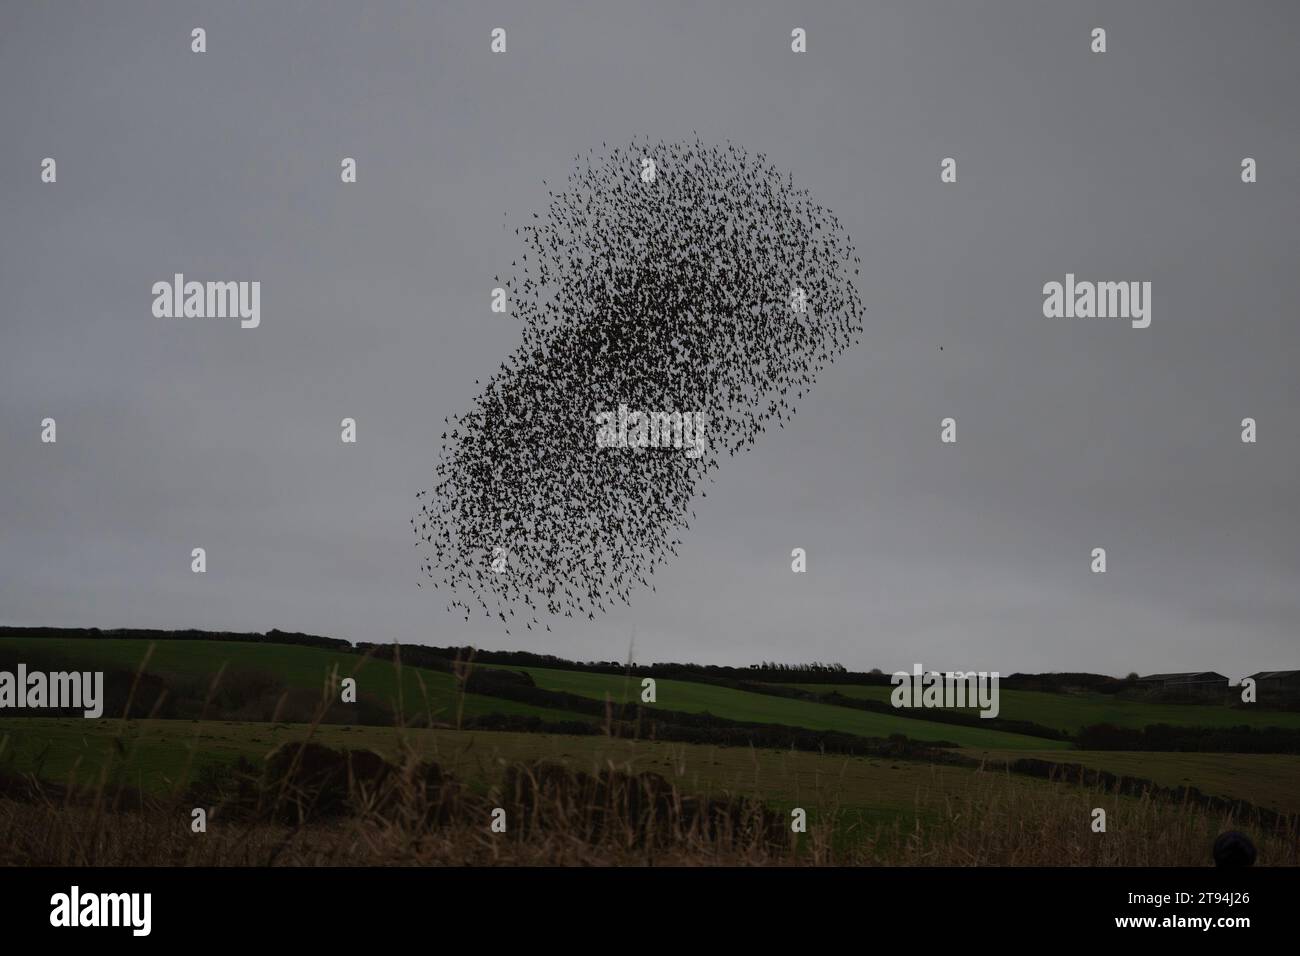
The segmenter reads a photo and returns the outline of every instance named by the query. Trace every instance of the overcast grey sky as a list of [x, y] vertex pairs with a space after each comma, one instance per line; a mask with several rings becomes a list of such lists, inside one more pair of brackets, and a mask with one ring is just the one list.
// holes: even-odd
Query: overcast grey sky
[[[1300, 664], [1298, 232], [1300, 5], [1288, 2], [862, 2], [60, 3], [8, 0], [0, 19], [0, 624], [304, 631], [362, 640], [474, 644], [603, 659], [624, 657], [633, 638], [639, 661], [837, 660], [852, 667], [1136, 671], [1216, 669], [1231, 676]], [[488, 311], [492, 280], [521, 250], [512, 228], [546, 206], [544, 179], [563, 182], [575, 154], [603, 141], [690, 136], [761, 151], [838, 215], [863, 256], [864, 341], [826, 371], [790, 426], [722, 467], [677, 558], [656, 574], [657, 588], [600, 620], [507, 637], [485, 617], [464, 624], [423, 581], [409, 520], [432, 475], [443, 416], [463, 410], [520, 335], [511, 319]], [[153, 317], [151, 285], [179, 271], [189, 278], [262, 282], [261, 325]], [[1151, 281], [1153, 323], [1043, 317], [1042, 285], [1070, 272], [1082, 279]], [[340, 184], [341, 157], [358, 159], [358, 183]], [[357, 418], [358, 444], [339, 442], [342, 417]], [[808, 574], [790, 573], [791, 548], [808, 550]], [[489, 31], [508, 30], [508, 53], [489, 53]], [[1092, 548], [1108, 549], [1108, 573], [1090, 573]], [[957, 418], [957, 444], [939, 442], [943, 417]], [[791, 28], [807, 29], [808, 53], [790, 52]], [[940, 183], [940, 159], [957, 159], [957, 183]], [[1243, 156], [1258, 160], [1258, 183], [1240, 182]], [[191, 548], [207, 549], [208, 573], [190, 572]], [[190, 52], [191, 28], [206, 28], [208, 52]], [[1245, 416], [1258, 420], [1258, 444], [1240, 442]], [[1107, 53], [1089, 52], [1094, 26], [1107, 29]], [[40, 443], [44, 417], [57, 419], [57, 444]], [[39, 180], [45, 156], [57, 159], [57, 184]]]

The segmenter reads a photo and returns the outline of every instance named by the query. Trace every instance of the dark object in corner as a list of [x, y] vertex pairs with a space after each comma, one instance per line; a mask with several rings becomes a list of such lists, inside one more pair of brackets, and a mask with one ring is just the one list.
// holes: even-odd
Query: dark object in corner
[[1241, 867], [1250, 866], [1255, 863], [1257, 854], [1255, 846], [1248, 836], [1238, 831], [1226, 831], [1218, 836], [1213, 847], [1213, 855], [1216, 867]]

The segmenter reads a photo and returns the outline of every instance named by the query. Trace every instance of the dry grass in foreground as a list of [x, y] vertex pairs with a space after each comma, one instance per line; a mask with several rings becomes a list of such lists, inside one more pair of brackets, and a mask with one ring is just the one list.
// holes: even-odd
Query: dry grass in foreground
[[[942, 809], [871, 825], [849, 810], [810, 813], [807, 834], [791, 834], [789, 814], [740, 796], [690, 796], [654, 773], [631, 774], [611, 768], [593, 776], [546, 763], [516, 764], [487, 792], [464, 786], [436, 765], [410, 755], [397, 765], [358, 750], [348, 754], [315, 745], [293, 744], [272, 755], [264, 769], [212, 780], [182, 798], [152, 799], [133, 793], [53, 791], [30, 780], [0, 801], [0, 865], [127, 866], [509, 865], [514, 866], [656, 865], [1209, 866], [1211, 845], [1219, 833], [1233, 828], [1248, 833], [1258, 847], [1260, 865], [1300, 864], [1296, 829], [1268, 830], [1257, 823], [1210, 812], [1197, 804], [1128, 797], [1071, 786], [1047, 789], [1009, 775], [991, 775], [978, 789], [942, 800]], [[1092, 810], [1098, 806], [1107, 812], [1107, 833], [1091, 832]], [[207, 832], [192, 832], [192, 811], [207, 809]], [[497, 808], [505, 812], [506, 832], [493, 832], [491, 822]]]
[[[393, 763], [370, 751], [338, 751], [310, 741], [338, 690], [338, 673], [328, 677], [306, 741], [281, 744], [259, 768], [249, 763], [199, 773], [195, 782], [162, 798], [111, 784], [111, 760], [95, 770], [93, 781], [57, 786], [30, 777], [0, 777], [0, 865], [114, 866], [735, 865], [985, 865], [1208, 866], [1215, 837], [1224, 830], [1243, 830], [1254, 840], [1261, 865], [1298, 865], [1300, 856], [1295, 817], [1274, 828], [1193, 802], [1119, 794], [1101, 786], [1053, 785], [1008, 773], [989, 773], [980, 785], [957, 792], [917, 792], [915, 813], [894, 815], [889, 823], [870, 822], [856, 807], [810, 806], [806, 833], [793, 834], [788, 812], [736, 793], [690, 795], [655, 772], [632, 773], [612, 765], [592, 775], [547, 762], [514, 763], [491, 787], [465, 785], [405, 742]], [[1107, 810], [1107, 833], [1092, 833], [1093, 808]], [[135, 742], [118, 738], [115, 750], [126, 766]], [[205, 810], [206, 830], [193, 832], [194, 810]], [[497, 810], [505, 812], [505, 832], [492, 831]], [[178, 780], [190, 780], [192, 749]], [[469, 675], [469, 662], [457, 662], [457, 678]], [[220, 685], [222, 670], [212, 678], [209, 700]]]

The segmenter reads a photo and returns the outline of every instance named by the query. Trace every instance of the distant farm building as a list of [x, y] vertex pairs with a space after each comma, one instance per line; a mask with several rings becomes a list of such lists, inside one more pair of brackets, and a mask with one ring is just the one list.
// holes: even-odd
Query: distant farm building
[[1284, 671], [1269, 671], [1259, 672], [1249, 676], [1255, 681], [1257, 694], [1264, 698], [1281, 696], [1292, 697], [1300, 696], [1300, 670], [1286, 670]]
[[1145, 688], [1187, 694], [1218, 694], [1227, 691], [1230, 682], [1226, 676], [1215, 672], [1183, 672], [1155, 674], [1139, 678], [1139, 685]]

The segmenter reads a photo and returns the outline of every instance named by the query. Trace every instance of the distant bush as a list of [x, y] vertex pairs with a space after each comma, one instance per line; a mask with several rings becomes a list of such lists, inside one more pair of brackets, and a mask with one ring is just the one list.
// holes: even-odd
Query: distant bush
[[1096, 693], [1114, 694], [1133, 689], [1137, 684], [1135, 675], [1122, 679], [1104, 675], [1076, 672], [1030, 674], [1014, 673], [1001, 678], [1000, 685], [1003, 690], [1027, 690], [1057, 693], [1084, 690]]

